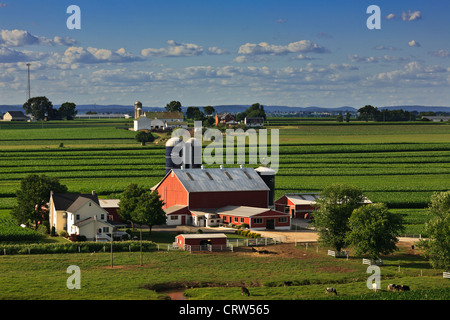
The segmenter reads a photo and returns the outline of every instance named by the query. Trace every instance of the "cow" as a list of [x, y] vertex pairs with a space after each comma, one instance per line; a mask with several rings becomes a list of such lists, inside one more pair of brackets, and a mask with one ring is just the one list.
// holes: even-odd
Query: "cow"
[[242, 286], [241, 289], [241, 295], [245, 295], [244, 294], [248, 296], [250, 296], [250, 292], [249, 291], [246, 287]]
[[400, 287], [398, 291], [410, 291], [410, 287], [409, 286], [401, 285], [403, 286], [398, 286]]
[[331, 287], [327, 288], [326, 288], [325, 292], [326, 294], [331, 293], [335, 293], [333, 294], [337, 295], [337, 290], [335, 288]]
[[395, 291], [397, 286], [394, 284], [389, 284], [387, 288], [388, 291]]

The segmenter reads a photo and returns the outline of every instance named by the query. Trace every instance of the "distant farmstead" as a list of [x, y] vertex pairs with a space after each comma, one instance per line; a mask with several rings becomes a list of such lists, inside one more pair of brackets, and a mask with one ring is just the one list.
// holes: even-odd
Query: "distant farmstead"
[[26, 115], [21, 111], [7, 111], [3, 116], [3, 121], [27, 121], [28, 119]]

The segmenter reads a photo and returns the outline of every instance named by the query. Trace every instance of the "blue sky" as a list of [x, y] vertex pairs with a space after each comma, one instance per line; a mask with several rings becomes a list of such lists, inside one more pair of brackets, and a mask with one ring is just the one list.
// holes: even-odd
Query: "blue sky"
[[[23, 104], [26, 99], [26, 63], [31, 63], [31, 96], [46, 95], [55, 105], [69, 100], [79, 104], [133, 104], [136, 99], [142, 101], [144, 106], [163, 106], [171, 100], [178, 100], [184, 105], [251, 104], [257, 102], [268, 105], [340, 107], [346, 105], [358, 108], [367, 104], [377, 106], [422, 104], [450, 106], [450, 2], [441, 0], [421, 1], [311, 1], [255, 0], [225, 1], [219, 0], [197, 1], [118, 1], [62, 1], [0, 0], [0, 104]], [[81, 30], [69, 30], [66, 25], [68, 5], [79, 5], [81, 12]], [[369, 30], [366, 25], [368, 5], [378, 5], [381, 10], [381, 30]]]

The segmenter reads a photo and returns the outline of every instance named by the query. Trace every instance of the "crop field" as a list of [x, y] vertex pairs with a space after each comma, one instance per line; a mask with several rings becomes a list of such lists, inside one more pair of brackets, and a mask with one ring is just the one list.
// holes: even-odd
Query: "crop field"
[[[342, 123], [331, 121], [309, 121], [294, 119], [269, 119], [268, 129], [279, 129], [280, 137], [279, 169], [276, 178], [276, 199], [287, 192], [319, 192], [328, 184], [340, 182], [359, 186], [373, 202], [383, 202], [408, 217], [413, 214], [414, 219], [408, 219], [407, 233], [421, 233], [421, 227], [426, 219], [424, 213], [432, 192], [449, 190], [450, 172], [450, 125], [443, 123], [424, 123], [420, 122], [387, 124], [358, 122]], [[131, 183], [137, 183], [149, 188], [158, 183], [165, 173], [164, 143], [149, 144], [144, 147], [134, 140], [135, 133], [126, 129], [132, 126], [132, 120], [84, 120], [25, 123], [0, 123], [0, 209], [7, 210], [15, 204], [15, 192], [22, 178], [31, 173], [44, 174], [58, 178], [73, 192], [90, 192], [94, 190], [102, 197], [117, 196]]]

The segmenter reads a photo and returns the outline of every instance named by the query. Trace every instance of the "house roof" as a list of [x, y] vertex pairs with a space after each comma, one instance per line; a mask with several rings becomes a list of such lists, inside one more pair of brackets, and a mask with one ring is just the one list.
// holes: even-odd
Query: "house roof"
[[119, 205], [120, 199], [99, 199], [99, 205], [103, 208], [119, 208]]
[[5, 114], [7, 113], [11, 115], [13, 117], [26, 117], [24, 113], [21, 111], [7, 111]]
[[164, 212], [167, 214], [171, 214], [180, 210], [183, 209], [187, 208], [187, 206], [185, 205], [174, 205], [168, 208], [164, 209]]
[[94, 201], [90, 198], [79, 196], [70, 206], [70, 207], [66, 209], [66, 211], [74, 213], [75, 212], [85, 204], [88, 202], [92, 201], [98, 205], [99, 205], [98, 201], [96, 202]]
[[88, 218], [83, 220], [79, 222], [74, 224], [75, 226], [80, 227], [86, 225], [95, 221], [98, 223], [104, 224], [112, 227], [125, 226], [126, 226], [126, 224], [118, 222], [107, 220], [109, 221], [103, 220], [99, 220], [92, 218], [94, 217], [90, 217]]
[[270, 191], [267, 185], [253, 168], [225, 168], [221, 169], [217, 168], [207, 168], [205, 169], [173, 169], [171, 170], [177, 177], [184, 187], [189, 192], [209, 192], [244, 191]]
[[72, 205], [79, 197], [86, 198], [93, 200], [96, 204], [99, 204], [98, 196], [95, 193], [94, 195], [90, 194], [67, 193], [66, 193], [54, 193], [52, 196], [54, 204], [56, 210], [62, 210], [67, 211], [68, 208], [72, 206]]

